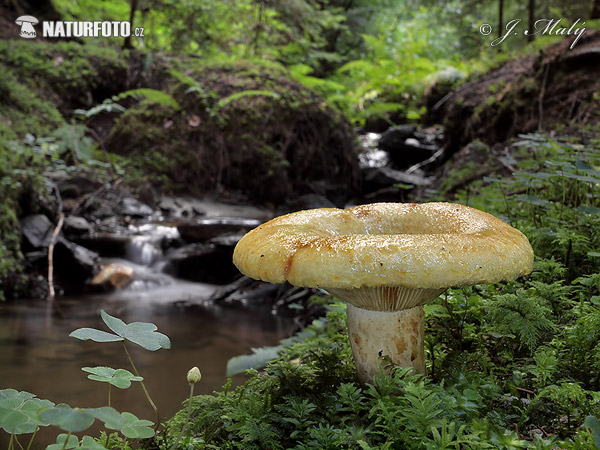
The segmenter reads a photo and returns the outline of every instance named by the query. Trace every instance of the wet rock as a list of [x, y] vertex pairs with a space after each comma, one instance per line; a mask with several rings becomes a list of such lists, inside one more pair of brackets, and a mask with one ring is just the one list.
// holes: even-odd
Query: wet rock
[[179, 198], [163, 197], [160, 201], [158, 205], [162, 213], [169, 217], [186, 217], [201, 216], [207, 214], [204, 210], [192, 202]]
[[63, 280], [74, 286], [83, 286], [88, 278], [92, 277], [96, 273], [98, 268], [96, 262], [98, 258], [98, 254], [86, 248], [69, 241], [61, 237], [58, 239], [54, 249], [54, 269], [56, 274]]
[[93, 231], [93, 227], [85, 218], [77, 216], [68, 216], [64, 219], [63, 230], [64, 234], [69, 237], [80, 236], [91, 233]]
[[86, 212], [88, 216], [101, 220], [114, 218], [120, 212], [116, 206], [110, 203], [104, 202], [105, 201], [96, 200], [91, 204], [89, 208]]
[[190, 222], [178, 225], [177, 228], [180, 235], [183, 240], [190, 243], [202, 242], [227, 233], [245, 233], [261, 224], [261, 221], [254, 219], [250, 219], [231, 217], [215, 217], [211, 218], [203, 218]]
[[215, 301], [216, 304], [227, 307], [238, 308], [244, 307], [248, 305], [261, 305], [273, 303], [281, 289], [281, 286], [268, 283], [258, 282], [242, 290], [238, 290], [225, 297]]
[[152, 215], [154, 211], [147, 205], [131, 197], [123, 198], [120, 204], [120, 212], [122, 215], [140, 218], [148, 217], [148, 216]]
[[101, 183], [92, 179], [93, 178], [79, 176], [76, 176], [63, 180], [58, 183], [58, 187], [63, 199], [71, 199], [80, 197], [80, 196], [89, 194], [99, 189], [102, 185]]
[[230, 283], [215, 290], [213, 294], [209, 297], [208, 302], [217, 302], [222, 300], [237, 291], [242, 290], [253, 284], [258, 281], [246, 276], [242, 276], [234, 281]]
[[39, 214], [24, 217], [21, 221], [21, 231], [26, 244], [31, 248], [47, 248], [50, 243], [55, 226], [45, 215]]
[[325, 311], [321, 304], [308, 302], [311, 296], [323, 294], [314, 289], [293, 286], [287, 283], [277, 285], [263, 282], [243, 276], [231, 283], [216, 290], [208, 301], [222, 306], [234, 308], [253, 308], [257, 305], [270, 306], [274, 312], [286, 314], [293, 314], [300, 330], [317, 318], [323, 316]]
[[388, 130], [383, 133], [379, 139], [378, 146], [381, 149], [387, 151], [394, 151], [402, 145], [408, 139], [413, 137], [417, 129], [415, 125], [405, 124], [389, 128]]
[[389, 167], [378, 167], [376, 168], [367, 168], [363, 169], [366, 187], [373, 189], [377, 189], [391, 186], [395, 184], [404, 184], [418, 186], [426, 185], [430, 183], [429, 179], [420, 175], [414, 174], [409, 174], [405, 172], [393, 169]]
[[406, 169], [413, 165], [430, 158], [439, 148], [437, 145], [431, 144], [425, 144], [414, 138], [408, 138], [393, 149], [388, 149], [390, 158], [397, 167]]
[[197, 243], [191, 244], [172, 251], [167, 254], [169, 264], [165, 271], [174, 276], [191, 281], [218, 284], [225, 284], [230, 282], [240, 273], [232, 263], [233, 250], [233, 246], [229, 245], [220, 245], [217, 243], [206, 244]]
[[87, 248], [99, 253], [104, 257], [125, 257], [131, 237], [127, 235], [114, 233], [95, 233], [97, 234], [83, 236], [75, 239], [75, 242]]
[[90, 284], [104, 290], [121, 289], [127, 285], [132, 279], [134, 275], [133, 268], [118, 264], [109, 264], [102, 269], [92, 280]]

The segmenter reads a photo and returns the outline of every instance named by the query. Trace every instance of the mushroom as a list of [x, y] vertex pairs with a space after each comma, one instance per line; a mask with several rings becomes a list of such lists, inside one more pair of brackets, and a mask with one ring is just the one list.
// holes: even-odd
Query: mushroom
[[242, 273], [253, 278], [274, 283], [289, 281], [292, 285], [324, 289], [347, 303], [347, 323], [350, 342], [360, 381], [364, 383], [370, 382], [379, 371], [380, 357], [387, 355], [395, 363], [403, 367], [412, 367], [415, 373], [425, 374], [424, 331], [424, 316], [423, 305], [433, 300], [450, 287], [462, 286], [510, 280], [530, 273], [533, 265], [533, 251], [528, 240], [521, 232], [489, 214], [463, 205], [447, 203], [375, 203], [346, 209], [324, 208], [301, 211], [278, 217], [250, 231], [237, 244], [233, 257], [234, 263]]
[[39, 23], [38, 19], [32, 16], [28, 15], [24, 15], [17, 18], [15, 22], [16, 24], [21, 26], [21, 30], [19, 34], [22, 38], [36, 38], [37, 34], [33, 26], [34, 25]]

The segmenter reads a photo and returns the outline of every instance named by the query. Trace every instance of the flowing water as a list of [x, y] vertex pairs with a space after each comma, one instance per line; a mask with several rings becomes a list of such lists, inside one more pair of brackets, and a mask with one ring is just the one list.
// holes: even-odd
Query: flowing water
[[[97, 407], [107, 405], [107, 384], [89, 380], [80, 367], [97, 366], [131, 369], [121, 343], [96, 343], [67, 337], [70, 332], [83, 326], [107, 330], [100, 317], [101, 308], [127, 322], [154, 322], [162, 332], [171, 337], [172, 349], [150, 352], [129, 344], [130, 352], [160, 412], [162, 420], [171, 417], [190, 393], [185, 374], [192, 366], [199, 366], [203, 378], [196, 386], [196, 393], [210, 393], [224, 385], [227, 360], [234, 356], [251, 352], [252, 348], [275, 344], [293, 331], [292, 319], [274, 316], [269, 308], [233, 309], [211, 304], [206, 300], [217, 286], [174, 279], [160, 271], [161, 265], [156, 236], [154, 232], [147, 236], [133, 237], [126, 260], [104, 259], [104, 263], [117, 262], [131, 266], [136, 271], [135, 279], [126, 289], [112, 293], [59, 298], [52, 304], [39, 300], [21, 300], [0, 305], [0, 387], [27, 391], [52, 401], [82, 407]], [[138, 382], [126, 390], [112, 389], [112, 406], [121, 411], [130, 411], [142, 418], [155, 419]], [[57, 428], [44, 431], [36, 440], [36, 448], [43, 448], [58, 432]], [[6, 448], [8, 436], [0, 430], [0, 447]], [[240, 383], [245, 378], [241, 375], [234, 377], [234, 383]], [[173, 230], [160, 230], [167, 234]]]

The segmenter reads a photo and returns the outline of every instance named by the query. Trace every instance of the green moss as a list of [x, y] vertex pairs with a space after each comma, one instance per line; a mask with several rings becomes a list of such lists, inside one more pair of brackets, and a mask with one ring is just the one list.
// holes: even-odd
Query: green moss
[[0, 84], [3, 94], [11, 93], [13, 108], [25, 116], [17, 118], [24, 120], [27, 114], [47, 117], [53, 125], [60, 121], [58, 110], [64, 115], [71, 114], [74, 108], [89, 106], [95, 101], [99, 102], [108, 96], [117, 92], [127, 78], [126, 53], [118, 53], [115, 49], [92, 45], [83, 45], [73, 42], [48, 43], [19, 40], [0, 41], [0, 66], [3, 72]]
[[[131, 105], [126, 113], [120, 116], [111, 132], [107, 144], [110, 151], [125, 155], [141, 170], [148, 170], [151, 178], [167, 178], [175, 189], [202, 191], [223, 189], [242, 192], [257, 201], [281, 201], [292, 192], [307, 189], [307, 180], [324, 179], [338, 184], [337, 191], [353, 192], [358, 175], [354, 151], [356, 145], [352, 130], [343, 117], [326, 107], [319, 96], [290, 79], [284, 69], [277, 65], [246, 61], [209, 64], [191, 61], [186, 73], [172, 69], [164, 82], [163, 92], [170, 94], [181, 108], [176, 110], [145, 102]], [[167, 159], [155, 161], [145, 160], [153, 152]], [[172, 64], [180, 68], [181, 62]]]
[[20, 245], [21, 237], [20, 227], [18, 218], [24, 209], [32, 209], [33, 199], [37, 197], [42, 190], [41, 166], [43, 162], [39, 156], [26, 147], [6, 140], [0, 134], [0, 159], [3, 163], [0, 167], [0, 191], [2, 195], [0, 199], [0, 299], [4, 299], [4, 293], [8, 290], [12, 290], [22, 283], [21, 273], [23, 262]]
[[48, 135], [50, 131], [65, 123], [61, 114], [53, 104], [41, 96], [36, 94], [24, 84], [18, 80], [17, 76], [4, 64], [0, 64], [0, 97], [2, 101], [0, 117], [0, 135], [8, 139], [14, 139], [24, 136], [28, 133], [38, 136]]

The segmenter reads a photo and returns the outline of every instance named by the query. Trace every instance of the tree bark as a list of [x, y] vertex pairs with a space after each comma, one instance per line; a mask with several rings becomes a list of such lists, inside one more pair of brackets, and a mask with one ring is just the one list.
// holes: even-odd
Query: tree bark
[[592, 20], [596, 19], [600, 19], [600, 0], [593, 0], [592, 10], [591, 12], [590, 19]]
[[[134, 24], [133, 24], [136, 11], [137, 11], [138, 5], [138, 0], [131, 0], [129, 23], [130, 21], [130, 27], [133, 33]], [[130, 35], [126, 37], [123, 44], [123, 48], [125, 49], [129, 49], [133, 48], [132, 42], [131, 39], [131, 33]]]
[[498, 7], [499, 5], [498, 14], [498, 37], [501, 38], [503, 34], [503, 12], [504, 2], [503, 0], [499, 0]]
[[531, 42], [535, 39], [535, 34], [533, 34], [534, 30], [535, 18], [535, 0], [529, 0], [528, 7], [528, 28], [529, 32], [528, 37], [528, 41]]

